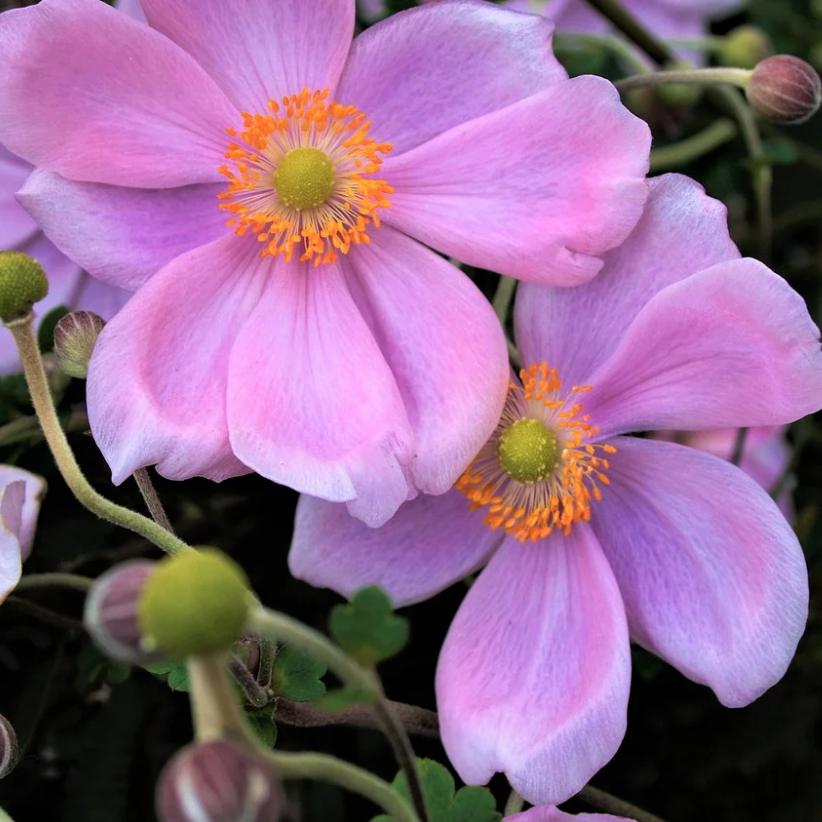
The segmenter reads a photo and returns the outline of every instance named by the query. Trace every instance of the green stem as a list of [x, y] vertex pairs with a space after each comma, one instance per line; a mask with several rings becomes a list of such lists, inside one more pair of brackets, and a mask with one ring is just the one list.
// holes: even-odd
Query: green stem
[[21, 577], [15, 588], [16, 591], [24, 590], [32, 588], [68, 588], [83, 592], [87, 592], [94, 584], [94, 580], [85, 576], [68, 573], [50, 572], [51, 573], [29, 574]]
[[587, 0], [588, 4], [598, 11], [652, 59], [659, 64], [664, 64], [672, 59], [673, 55], [669, 48], [654, 36], [630, 13], [616, 0]]
[[525, 803], [523, 798], [517, 791], [512, 789], [506, 802], [503, 813], [504, 817], [507, 817], [521, 812]]
[[660, 147], [651, 152], [651, 173], [657, 173], [684, 166], [712, 151], [735, 137], [739, 131], [736, 125], [730, 118], [723, 118], [718, 120], [698, 133], [671, 145]]
[[285, 614], [259, 607], [252, 614], [250, 629], [265, 637], [299, 647], [310, 655], [326, 664], [347, 687], [370, 694], [373, 699], [371, 707], [379, 721], [391, 745], [399, 765], [406, 775], [414, 807], [422, 822], [427, 822], [427, 813], [413, 749], [405, 729], [392, 710], [384, 695], [381, 684], [375, 672], [362, 667], [322, 634]]
[[4, 809], [0, 808], [0, 822], [15, 822], [12, 818]]
[[736, 86], [740, 88], [746, 87], [752, 73], [750, 70], [726, 67], [714, 67], [716, 68], [674, 70], [640, 73], [615, 82], [615, 86], [621, 91], [642, 87], [676, 84], [707, 86]]
[[99, 517], [139, 534], [170, 554], [190, 550], [190, 546], [147, 517], [110, 501], [94, 490], [85, 477], [76, 460], [57, 416], [36, 338], [33, 331], [31, 313], [27, 317], [7, 323], [18, 349], [33, 406], [54, 459], [63, 478], [78, 501]]
[[587, 785], [579, 792], [578, 797], [594, 808], [615, 815], [629, 817], [637, 822], [664, 822], [663, 819], [643, 809], [591, 785]]
[[505, 276], [501, 276], [492, 303], [495, 311], [503, 328], [506, 328], [509, 309], [515, 292], [517, 281], [513, 278]]
[[134, 471], [133, 476], [142, 496], [148, 510], [153, 520], [166, 530], [173, 533], [173, 529], [157, 492], [154, 486], [147, 468], [140, 468]]
[[286, 779], [313, 779], [331, 783], [358, 794], [367, 798], [390, 815], [395, 822], [419, 822], [419, 819], [405, 799], [392, 789], [388, 783], [365, 770], [328, 755], [310, 752], [294, 753], [279, 751], [269, 751], [264, 755], [281, 776]]

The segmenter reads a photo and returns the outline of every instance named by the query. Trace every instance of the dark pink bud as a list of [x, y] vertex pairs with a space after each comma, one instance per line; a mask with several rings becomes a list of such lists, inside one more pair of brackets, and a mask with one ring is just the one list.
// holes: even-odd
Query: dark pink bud
[[19, 748], [16, 733], [10, 721], [0, 714], [0, 779], [4, 778], [10, 774], [16, 766], [19, 758]]
[[105, 653], [115, 659], [131, 663], [144, 663], [154, 658], [143, 648], [138, 618], [138, 607], [144, 585], [155, 566], [154, 562], [147, 560], [134, 560], [117, 565], [97, 579], [87, 598], [84, 616], [84, 623], [91, 636]]
[[822, 84], [816, 71], [805, 61], [790, 55], [778, 55], [766, 59], [757, 64], [752, 73], [746, 89], [747, 98], [753, 109], [763, 117], [773, 122], [784, 124], [797, 124], [808, 120], [818, 109], [822, 100]]
[[281, 783], [274, 771], [262, 757], [233, 742], [217, 739], [188, 746], [177, 753], [165, 768], [158, 783], [156, 798], [157, 815], [162, 822], [278, 822], [286, 803]]

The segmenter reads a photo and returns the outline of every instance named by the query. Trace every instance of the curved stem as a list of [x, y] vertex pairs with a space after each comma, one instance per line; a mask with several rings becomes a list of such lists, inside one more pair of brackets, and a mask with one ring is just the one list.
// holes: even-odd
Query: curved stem
[[523, 798], [516, 790], [512, 789], [506, 802], [503, 813], [504, 817], [507, 817], [519, 813], [523, 808], [525, 803]]
[[148, 510], [153, 520], [160, 525], [166, 530], [173, 533], [173, 528], [163, 506], [151, 479], [149, 472], [146, 468], [140, 468], [134, 471], [133, 476], [139, 489]]
[[367, 771], [331, 756], [319, 753], [292, 753], [280, 751], [267, 751], [265, 756], [282, 778], [299, 779], [305, 778], [319, 780], [334, 784], [365, 797], [384, 810], [396, 822], [420, 822], [408, 803], [386, 782]]
[[20, 356], [34, 409], [54, 459], [63, 478], [78, 501], [99, 517], [139, 534], [170, 554], [192, 549], [187, 544], [150, 519], [136, 512], [112, 502], [101, 495], [89, 484], [78, 464], [59, 422], [49, 388], [40, 352], [32, 327], [32, 314], [7, 324], [14, 337]]
[[594, 808], [616, 815], [629, 817], [637, 822], [665, 822], [662, 818], [657, 816], [613, 795], [591, 785], [587, 785], [579, 792], [578, 797]]
[[736, 124], [730, 118], [721, 118], [696, 134], [673, 144], [654, 149], [651, 154], [651, 173], [658, 173], [683, 166], [701, 157], [734, 138], [738, 132]]
[[675, 70], [636, 74], [615, 82], [615, 86], [621, 91], [642, 87], [674, 84], [697, 85], [702, 86], [729, 85], [744, 88], [747, 84], [752, 72], [745, 69], [722, 67], [714, 68]]
[[413, 750], [404, 727], [398, 720], [384, 696], [381, 684], [375, 673], [362, 667], [322, 634], [287, 615], [258, 606], [252, 613], [250, 628], [264, 637], [292, 644], [324, 663], [348, 686], [372, 696], [373, 700], [371, 707], [379, 721], [391, 745], [399, 765], [405, 773], [415, 809], [422, 822], [426, 822], [427, 814]]
[[94, 580], [88, 577], [69, 573], [55, 572], [32, 574], [25, 575], [20, 579], [15, 587], [17, 591], [33, 588], [69, 588], [79, 591], [86, 592], [92, 587]]

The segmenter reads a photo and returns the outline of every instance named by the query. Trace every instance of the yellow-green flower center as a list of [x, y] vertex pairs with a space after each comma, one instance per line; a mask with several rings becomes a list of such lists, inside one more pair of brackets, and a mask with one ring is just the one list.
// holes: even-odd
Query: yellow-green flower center
[[334, 191], [335, 177], [334, 167], [328, 156], [321, 150], [311, 147], [303, 147], [290, 150], [282, 159], [278, 165], [274, 175], [274, 183], [277, 194], [282, 204], [298, 211], [315, 208], [325, 203]]
[[532, 418], [523, 418], [512, 423], [499, 437], [497, 448], [500, 467], [513, 479], [524, 484], [540, 482], [550, 475], [557, 467], [560, 455], [560, 447], [557, 434], [541, 420]]

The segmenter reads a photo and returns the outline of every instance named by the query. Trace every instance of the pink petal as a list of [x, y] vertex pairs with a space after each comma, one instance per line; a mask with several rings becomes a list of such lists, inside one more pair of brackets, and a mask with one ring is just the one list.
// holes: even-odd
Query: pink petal
[[181, 254], [227, 234], [225, 212], [219, 211], [217, 195], [225, 188], [220, 184], [203, 184], [167, 189], [138, 189], [92, 183], [77, 183], [43, 170], [36, 170], [19, 193], [19, 200], [34, 217], [52, 241], [69, 256], [96, 277], [121, 288], [136, 290], [155, 272]]
[[226, 407], [229, 353], [240, 329], [257, 303], [271, 273], [271, 266], [260, 258], [257, 242], [229, 236], [181, 256], [157, 273], [104, 329], [97, 342], [88, 377], [87, 400], [92, 433], [112, 469], [113, 481], [120, 484], [138, 467], [155, 464], [162, 475], [176, 480], [200, 475], [218, 480], [246, 471], [229, 446]]
[[528, 280], [557, 285], [575, 285], [591, 278], [603, 266], [599, 255], [623, 241], [639, 219], [648, 189], [645, 183], [650, 137], [647, 125], [624, 109], [614, 88], [605, 79], [588, 76], [555, 83], [543, 92], [457, 127], [400, 156], [388, 156], [382, 174], [395, 189], [383, 217], [386, 222], [459, 260]]
[[145, 23], [146, 19], [142, 7], [140, 0], [117, 0], [115, 5], [118, 10], [132, 18], [141, 22]]
[[298, 93], [304, 88], [334, 90], [350, 47], [354, 24], [354, 0], [242, 0], [228, 3], [224, 0], [143, 0], [143, 7], [151, 26], [165, 34], [195, 58], [240, 110], [266, 113], [268, 100]]
[[500, 536], [485, 525], [480, 514], [469, 511], [468, 501], [455, 490], [438, 496], [421, 495], [403, 505], [386, 524], [378, 528], [370, 528], [349, 514], [345, 506], [303, 495], [298, 504], [289, 559], [289, 569], [294, 576], [318, 587], [327, 587], [347, 597], [366, 585], [378, 585], [386, 591], [396, 606], [408, 605], [431, 597], [477, 570], [500, 542]]
[[107, 320], [114, 316], [125, 304], [132, 295], [131, 292], [108, 285], [84, 274], [82, 278], [76, 295], [72, 304], [72, 309], [92, 311]]
[[41, 499], [45, 491], [45, 482], [41, 478], [26, 471], [12, 466], [2, 465], [0, 469], [0, 604], [13, 589], [21, 577], [22, 563], [29, 555], [31, 551]]
[[777, 506], [758, 484], [733, 465], [695, 449], [664, 442], [621, 437], [614, 441], [618, 451], [611, 460], [611, 485], [593, 511], [593, 524], [616, 576], [625, 601], [632, 637], [695, 681], [711, 686], [722, 703], [733, 708], [749, 704], [783, 677], [805, 627], [808, 605], [807, 571], [801, 547]]
[[118, 12], [98, 0], [45, 0], [33, 7], [5, 12], [0, 17], [0, 140], [24, 159], [75, 180], [143, 187], [162, 187], [220, 180], [217, 167], [222, 164], [227, 140], [225, 128], [236, 124], [239, 115], [220, 90], [194, 60], [160, 34]]
[[739, 253], [729, 236], [724, 204], [706, 195], [699, 184], [682, 175], [668, 174], [650, 180], [650, 196], [639, 223], [623, 244], [605, 255], [603, 269], [592, 281], [576, 288], [546, 288], [525, 283], [518, 288], [515, 312], [516, 336], [524, 364], [545, 361], [560, 369], [560, 378], [569, 385], [586, 384], [597, 366], [607, 358], [641, 309], [661, 289], [715, 263], [739, 258]]
[[450, 760], [463, 780], [470, 784], [483, 784], [501, 770], [519, 793], [533, 804], [561, 802], [577, 792], [615, 753], [624, 735], [630, 676], [629, 642], [623, 605], [612, 572], [590, 527], [579, 524], [569, 537], [554, 536], [534, 544], [506, 540], [470, 590], [452, 625], [440, 655], [436, 683], [442, 740]]
[[352, 292], [389, 365], [403, 397], [415, 439], [415, 457], [409, 467], [415, 486], [426, 493], [441, 494], [449, 489], [495, 429], [505, 400], [509, 378], [508, 354], [502, 329], [490, 304], [467, 277], [436, 254], [386, 226], [374, 234], [372, 244], [359, 246], [346, 258]]
[[551, 53], [552, 27], [538, 17], [512, 14], [485, 3], [448, 2], [399, 13], [374, 26], [356, 38], [337, 95], [341, 102], [357, 105], [373, 123], [374, 137], [393, 144], [395, 154], [401, 154], [453, 127], [516, 102], [564, 78], [566, 74]]
[[15, 249], [28, 240], [38, 231], [37, 226], [23, 208], [18, 203], [14, 195], [25, 181], [32, 169], [29, 165], [0, 146], [0, 250], [8, 250]]
[[628, 431], [773, 425], [791, 422], [822, 407], [822, 357], [819, 334], [802, 298], [780, 277], [755, 260], [745, 259], [718, 264], [656, 293], [635, 318], [611, 357], [591, 376], [592, 391], [585, 396], [585, 409], [602, 432], [601, 438]]
[[352, 298], [340, 269], [335, 264], [314, 268], [307, 263], [284, 263], [279, 257], [273, 262], [268, 286], [239, 334], [231, 355], [228, 392], [228, 416], [232, 449], [243, 462], [267, 478], [329, 501], [349, 501], [353, 511], [371, 525], [382, 524], [410, 494], [404, 467], [412, 457], [413, 438], [400, 390], [376, 342]]
[[524, 812], [504, 817], [503, 822], [634, 822], [633, 820], [623, 817], [619, 817], [609, 814], [588, 813], [576, 814], [568, 814], [556, 807], [543, 805], [545, 806], [534, 807]]

